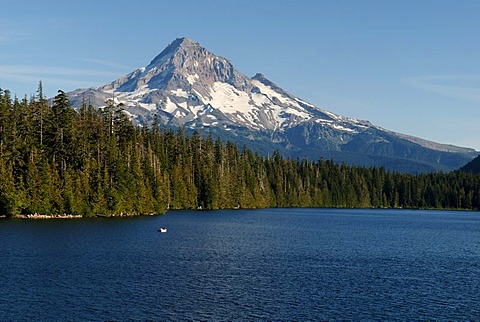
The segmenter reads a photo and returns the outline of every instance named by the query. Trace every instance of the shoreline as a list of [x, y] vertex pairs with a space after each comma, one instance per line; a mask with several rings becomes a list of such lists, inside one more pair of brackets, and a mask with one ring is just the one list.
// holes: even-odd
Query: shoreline
[[94, 218], [107, 218], [128, 217], [151, 216], [159, 215], [154, 213], [144, 214], [125, 214], [121, 213], [119, 214], [113, 214], [108, 216], [104, 215], [99, 215], [87, 216], [83, 215], [61, 214], [50, 215], [40, 214], [25, 214], [8, 217], [4, 215], [0, 216], [0, 219], [15, 219], [36, 220], [59, 219], [71, 219]]
[[[25, 214], [12, 216], [0, 215], [0, 219], [12, 219], [33, 220], [56, 219], [71, 219], [94, 218], [126, 218], [146, 216], [160, 216], [165, 214], [170, 211], [180, 211], [184, 210], [203, 211], [233, 210], [243, 209], [241, 210], [250, 210], [261, 209], [256, 207], [250, 208], [238, 208], [215, 209], [170, 209], [163, 213], [128, 214], [120, 213], [121, 214], [101, 215], [83, 215], [61, 214], [52, 215], [36, 214]], [[383, 208], [356, 208], [334, 207], [279, 207], [280, 208], [306, 208], [329, 209], [370, 209], [399, 210], [416, 210], [439, 211], [455, 211], [478, 212], [478, 209], [461, 209], [429, 208], [391, 208], [387, 207]], [[278, 207], [268, 207], [274, 209]]]
[[13, 216], [10, 218], [15, 219], [75, 219], [82, 218], [85, 216], [81, 215], [73, 215], [69, 214], [55, 215], [34, 214], [28, 214], [26, 215], [19, 215]]

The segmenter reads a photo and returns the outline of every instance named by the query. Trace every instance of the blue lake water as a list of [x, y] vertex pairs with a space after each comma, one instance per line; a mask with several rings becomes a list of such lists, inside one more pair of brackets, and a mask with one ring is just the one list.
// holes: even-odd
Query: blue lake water
[[[480, 320], [480, 213], [394, 210], [292, 209], [267, 209], [263, 210], [202, 211], [173, 211], [164, 216], [111, 219], [51, 220], [36, 221], [20, 220], [0, 220], [0, 320], [316, 320], [346, 319], [351, 320]], [[162, 226], [169, 227], [166, 235], [156, 231]]]

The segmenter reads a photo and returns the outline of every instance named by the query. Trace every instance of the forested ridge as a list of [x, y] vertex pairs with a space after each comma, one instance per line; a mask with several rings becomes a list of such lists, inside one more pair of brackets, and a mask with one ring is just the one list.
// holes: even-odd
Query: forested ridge
[[268, 156], [262, 156], [245, 147], [240, 148], [231, 142], [224, 142], [208, 133], [186, 135], [183, 130], [160, 129], [156, 122], [150, 127], [135, 128], [119, 106], [113, 106], [112, 101], [105, 109], [97, 110], [85, 102], [78, 112], [72, 109], [66, 94], [60, 90], [51, 104], [44, 98], [41, 83], [35, 96], [22, 99], [12, 98], [8, 90], [0, 90], [0, 214], [7, 217], [22, 214], [75, 214], [87, 216], [159, 214], [168, 209], [205, 209], [283, 207], [385, 207], [455, 209], [480, 209], [480, 175], [464, 172], [420, 174], [416, 175], [386, 171], [382, 168], [351, 167], [328, 160], [313, 161], [285, 159], [278, 153]]

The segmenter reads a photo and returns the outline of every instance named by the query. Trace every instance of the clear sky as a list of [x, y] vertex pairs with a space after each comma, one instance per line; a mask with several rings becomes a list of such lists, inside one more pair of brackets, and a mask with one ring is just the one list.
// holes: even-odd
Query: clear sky
[[185, 36], [197, 41], [213, 53], [228, 58], [239, 71], [249, 76], [259, 72], [284, 89], [309, 102], [340, 115], [362, 119], [387, 129], [439, 142], [480, 149], [480, 1], [476, 0], [370, 0], [244, 0], [110, 1], [94, 0], [72, 1], [5, 0], [0, 9], [0, 87], [20, 97], [34, 94], [41, 79], [47, 97], [54, 96], [58, 89], [68, 91], [78, 88], [102, 85], [147, 64], [176, 38]]

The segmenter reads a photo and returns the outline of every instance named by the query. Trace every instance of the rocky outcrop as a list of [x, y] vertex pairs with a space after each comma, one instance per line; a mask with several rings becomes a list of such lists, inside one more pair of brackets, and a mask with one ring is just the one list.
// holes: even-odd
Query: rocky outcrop
[[76, 219], [83, 218], [83, 216], [82, 215], [62, 214], [48, 215], [44, 214], [40, 214], [34, 213], [36, 214], [18, 215], [17, 215], [12, 218], [23, 219]]

